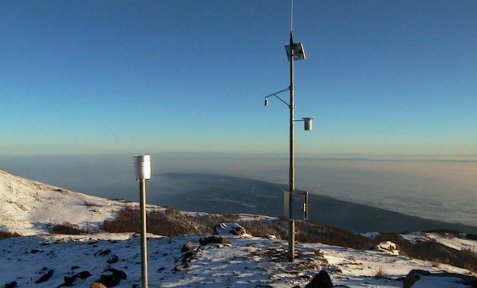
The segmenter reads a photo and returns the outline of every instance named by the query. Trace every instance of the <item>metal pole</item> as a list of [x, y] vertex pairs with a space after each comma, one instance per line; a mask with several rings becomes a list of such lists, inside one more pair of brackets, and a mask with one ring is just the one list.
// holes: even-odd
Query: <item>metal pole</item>
[[141, 266], [142, 288], [148, 288], [147, 255], [147, 242], [146, 219], [146, 179], [139, 179], [140, 199], [140, 210], [142, 227], [141, 234]]
[[290, 88], [290, 102], [289, 106], [290, 110], [290, 153], [289, 176], [289, 213], [290, 217], [289, 222], [289, 233], [288, 238], [289, 242], [288, 261], [293, 262], [294, 261], [295, 239], [295, 222], [293, 218], [292, 209], [292, 202], [293, 198], [292, 196], [294, 189], [294, 181], [295, 175], [294, 160], [294, 110], [295, 106], [294, 101], [294, 55], [295, 49], [293, 41], [293, 31], [290, 31]]

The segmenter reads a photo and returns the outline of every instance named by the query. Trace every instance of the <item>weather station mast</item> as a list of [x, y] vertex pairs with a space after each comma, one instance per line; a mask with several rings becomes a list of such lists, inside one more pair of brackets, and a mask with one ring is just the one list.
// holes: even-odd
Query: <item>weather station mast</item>
[[[265, 96], [264, 105], [268, 107], [270, 97], [275, 97], [283, 103], [289, 108], [289, 189], [284, 194], [284, 218], [289, 220], [288, 243], [289, 241], [288, 254], [288, 261], [293, 263], [295, 255], [295, 221], [292, 210], [293, 206], [293, 196], [305, 196], [305, 202], [303, 206], [304, 218], [307, 219], [308, 215], [308, 191], [295, 191], [295, 149], [294, 145], [295, 139], [294, 135], [295, 129], [295, 122], [299, 121], [303, 121], [305, 131], [311, 131], [313, 118], [311, 117], [304, 117], [300, 120], [295, 119], [295, 104], [294, 99], [295, 95], [294, 76], [294, 61], [299, 60], [305, 60], [306, 56], [302, 42], [294, 42], [293, 23], [294, 5], [294, 1], [291, 0], [290, 25], [289, 44], [285, 46], [286, 51], [289, 62], [290, 76], [290, 82], [289, 87]], [[286, 101], [279, 96], [278, 95], [289, 90], [289, 102]]]

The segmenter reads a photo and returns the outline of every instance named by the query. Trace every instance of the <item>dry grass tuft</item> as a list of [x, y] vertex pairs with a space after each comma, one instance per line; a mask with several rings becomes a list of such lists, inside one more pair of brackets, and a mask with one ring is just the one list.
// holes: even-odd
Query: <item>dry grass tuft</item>
[[[153, 211], [147, 213], [147, 231], [154, 234], [166, 236], [194, 235], [197, 234], [209, 234], [214, 233], [213, 228], [216, 224], [223, 222], [237, 222], [238, 216], [220, 215], [208, 214], [206, 215], [192, 216], [188, 214], [171, 208], [168, 208], [163, 211]], [[132, 232], [140, 232], [141, 228], [140, 213], [138, 208], [125, 208], [119, 212], [116, 218], [112, 220], [107, 220], [103, 222], [102, 229], [107, 232], [113, 233]]]
[[20, 237], [21, 235], [15, 232], [11, 233], [13, 232], [1, 231], [0, 232], [0, 240], [3, 239], [15, 237]]
[[374, 277], [378, 279], [384, 278], [384, 276], [385, 274], [382, 266], [379, 266], [377, 269]]
[[89, 230], [85, 230], [74, 224], [68, 222], [64, 222], [61, 224], [55, 224], [51, 226], [50, 227], [50, 232], [53, 234], [78, 235], [88, 234]]

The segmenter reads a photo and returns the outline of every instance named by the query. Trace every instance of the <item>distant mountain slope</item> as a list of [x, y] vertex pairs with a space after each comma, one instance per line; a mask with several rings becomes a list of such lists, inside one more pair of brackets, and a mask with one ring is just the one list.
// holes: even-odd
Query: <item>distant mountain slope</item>
[[111, 217], [120, 209], [130, 204], [87, 195], [80, 193], [74, 192], [21, 177], [12, 174], [0, 169], [0, 230], [14, 232], [24, 235], [42, 234], [47, 233], [49, 224], [60, 224], [66, 222], [79, 226], [84, 229], [88, 229], [97, 230], [98, 224]]
[[[257, 180], [216, 175], [177, 173], [156, 175], [164, 184], [164, 190], [152, 191], [149, 195], [149, 200], [156, 204], [167, 205], [181, 210], [228, 214], [243, 213], [267, 215], [278, 217], [282, 216], [283, 198], [283, 191], [287, 191], [287, 186], [282, 184], [276, 184]], [[473, 234], [477, 234], [477, 227], [431, 220], [373, 207], [335, 199], [328, 196], [310, 194], [310, 219], [322, 224], [356, 232], [368, 232], [372, 231], [387, 232], [397, 232], [422, 231], [437, 229], [449, 229]], [[295, 211], [299, 211], [298, 204]]]

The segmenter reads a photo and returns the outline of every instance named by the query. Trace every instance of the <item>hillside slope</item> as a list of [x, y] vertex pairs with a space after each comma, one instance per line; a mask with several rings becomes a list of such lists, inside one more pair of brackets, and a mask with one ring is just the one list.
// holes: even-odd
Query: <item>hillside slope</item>
[[91, 196], [42, 183], [11, 174], [0, 169], [0, 230], [18, 233], [22, 235], [32, 235], [48, 233], [48, 227], [52, 224], [70, 223], [76, 225], [85, 229], [94, 231], [98, 230], [98, 225], [105, 220], [110, 218], [118, 211], [125, 207], [136, 204], [127, 203]]

